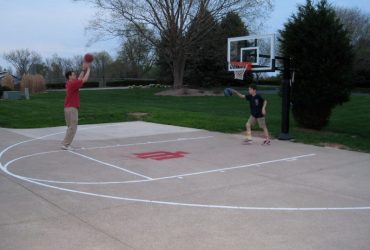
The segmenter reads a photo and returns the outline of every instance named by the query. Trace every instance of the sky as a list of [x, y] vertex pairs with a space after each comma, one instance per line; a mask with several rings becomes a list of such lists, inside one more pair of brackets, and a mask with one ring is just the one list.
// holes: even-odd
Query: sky
[[[120, 43], [119, 39], [98, 42], [88, 46], [87, 45], [93, 33], [88, 33], [85, 29], [89, 22], [94, 16], [95, 10], [91, 7], [82, 2], [76, 2], [71, 0], [0, 0], [1, 11], [0, 12], [0, 66], [8, 68], [10, 66], [3, 58], [4, 53], [18, 49], [27, 49], [38, 52], [44, 59], [58, 53], [59, 57], [67, 58], [84, 54], [87, 52], [96, 52], [105, 50], [114, 57], [118, 50]], [[266, 33], [274, 33], [283, 28], [284, 24], [292, 14], [296, 12], [298, 4], [304, 4], [306, 0], [274, 0], [274, 9], [270, 14], [270, 16], [265, 18], [263, 32]], [[347, 7], [357, 7], [367, 13], [370, 13], [370, 4], [369, 0], [329, 0], [334, 6]]]

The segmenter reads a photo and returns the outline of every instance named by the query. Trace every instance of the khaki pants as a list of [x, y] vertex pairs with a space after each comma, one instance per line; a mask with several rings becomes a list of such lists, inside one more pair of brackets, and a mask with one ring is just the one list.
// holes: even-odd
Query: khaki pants
[[257, 118], [250, 116], [246, 124], [246, 131], [247, 139], [251, 140], [252, 139], [251, 132], [251, 127], [257, 122], [260, 128], [263, 129], [266, 140], [269, 140], [269, 135], [268, 130], [266, 126], [265, 117]]
[[67, 127], [67, 129], [65, 137], [63, 141], [63, 145], [65, 146], [69, 146], [72, 142], [77, 130], [78, 120], [78, 110], [77, 108], [69, 107], [64, 109], [64, 113]]

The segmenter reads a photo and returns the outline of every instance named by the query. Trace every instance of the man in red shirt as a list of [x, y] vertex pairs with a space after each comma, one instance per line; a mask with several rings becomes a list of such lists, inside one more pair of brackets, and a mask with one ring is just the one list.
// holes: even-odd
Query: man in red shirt
[[90, 64], [83, 62], [83, 69], [78, 78], [77, 77], [75, 71], [70, 71], [66, 72], [65, 76], [67, 80], [66, 85], [66, 94], [64, 106], [64, 111], [67, 128], [67, 131], [64, 139], [62, 143], [63, 144], [62, 149], [67, 150], [71, 150], [73, 149], [70, 145], [72, 142], [77, 130], [78, 120], [78, 111], [80, 104], [80, 99], [79, 90], [88, 79], [90, 74]]

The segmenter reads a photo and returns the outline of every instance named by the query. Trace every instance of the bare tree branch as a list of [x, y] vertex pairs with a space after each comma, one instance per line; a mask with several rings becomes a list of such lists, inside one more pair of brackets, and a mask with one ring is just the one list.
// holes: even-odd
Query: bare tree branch
[[4, 59], [14, 66], [16, 69], [18, 74], [21, 76], [29, 71], [30, 67], [34, 64], [38, 64], [42, 62], [42, 58], [41, 57], [38, 53], [34, 51], [30, 51], [27, 49], [22, 49], [20, 50], [14, 50], [4, 54]]
[[[152, 43], [156, 48], [161, 48], [167, 56], [173, 70], [175, 81], [179, 81], [178, 85], [182, 85], [182, 75], [185, 65], [186, 57], [194, 46], [213, 28], [206, 25], [213, 25], [209, 20], [209, 15], [205, 15], [206, 11], [217, 21], [221, 19], [227, 13], [231, 11], [238, 12], [248, 20], [252, 21], [264, 11], [271, 9], [271, 5], [272, 0], [74, 0], [77, 1], [84, 1], [95, 6], [99, 12], [99, 16], [89, 24], [88, 30], [96, 31], [99, 38], [107, 36], [114, 37], [122, 37], [126, 33], [124, 28], [131, 24], [140, 32], [142, 36]], [[144, 29], [152, 29], [156, 37], [148, 36]], [[194, 28], [194, 21], [196, 26], [203, 27], [198, 29]], [[180, 76], [174, 75], [180, 72]]]

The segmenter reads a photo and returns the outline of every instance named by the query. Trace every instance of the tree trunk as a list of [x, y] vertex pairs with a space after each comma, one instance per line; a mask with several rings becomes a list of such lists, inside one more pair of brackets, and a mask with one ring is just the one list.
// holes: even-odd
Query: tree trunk
[[174, 84], [174, 88], [178, 89], [183, 87], [183, 81], [185, 66], [185, 60], [184, 56], [179, 56], [178, 58], [174, 59], [173, 64], [173, 74]]

